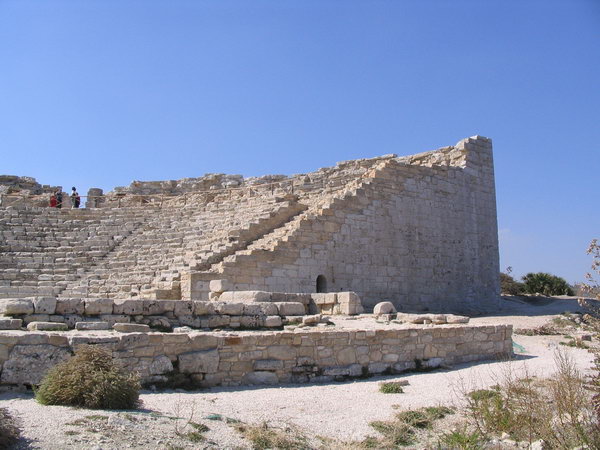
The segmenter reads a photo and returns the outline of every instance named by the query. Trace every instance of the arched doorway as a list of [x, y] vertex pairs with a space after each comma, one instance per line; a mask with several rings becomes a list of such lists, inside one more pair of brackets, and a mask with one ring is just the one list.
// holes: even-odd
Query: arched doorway
[[316, 292], [319, 293], [323, 293], [327, 292], [327, 281], [325, 276], [323, 275], [319, 275], [316, 280]]

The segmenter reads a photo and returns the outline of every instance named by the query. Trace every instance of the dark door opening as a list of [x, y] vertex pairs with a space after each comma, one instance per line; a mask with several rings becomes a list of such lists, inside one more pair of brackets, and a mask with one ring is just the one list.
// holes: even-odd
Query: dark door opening
[[324, 275], [319, 275], [316, 280], [316, 292], [319, 293], [323, 293], [327, 292], [327, 281]]

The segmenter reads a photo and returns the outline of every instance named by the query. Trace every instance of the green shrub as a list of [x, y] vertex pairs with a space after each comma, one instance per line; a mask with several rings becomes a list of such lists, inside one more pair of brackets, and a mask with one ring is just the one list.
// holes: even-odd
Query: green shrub
[[524, 283], [524, 292], [530, 294], [540, 294], [548, 296], [559, 295], [575, 295], [572, 289], [564, 279], [547, 273], [527, 273], [522, 279]]
[[16, 424], [14, 418], [10, 414], [6, 408], [0, 408], [0, 449], [10, 448], [12, 446], [17, 442], [20, 436], [20, 432]]
[[74, 356], [68, 360], [57, 365], [47, 373], [36, 392], [36, 398], [39, 403], [47, 405], [62, 405], [82, 407], [97, 409], [135, 409], [138, 405], [140, 384], [138, 375], [124, 372], [114, 361], [110, 353], [99, 347], [84, 345], [77, 349]]
[[388, 394], [392, 394], [403, 393], [402, 384], [401, 382], [382, 382], [379, 386], [379, 390], [381, 393]]

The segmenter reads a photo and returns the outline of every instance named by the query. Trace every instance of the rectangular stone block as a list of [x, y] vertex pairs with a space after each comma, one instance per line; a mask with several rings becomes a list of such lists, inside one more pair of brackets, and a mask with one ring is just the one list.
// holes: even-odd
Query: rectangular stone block
[[114, 299], [113, 306], [113, 313], [120, 315], [143, 315], [143, 300], [127, 299]]
[[219, 362], [219, 352], [216, 350], [208, 350], [185, 353], [178, 356], [178, 366], [181, 373], [193, 374], [194, 373], [217, 373]]
[[222, 302], [220, 301], [215, 304], [216, 308], [216, 312], [219, 314], [226, 315], [239, 316], [243, 314], [244, 307], [244, 303], [236, 303]]
[[263, 291], [227, 291], [222, 293], [219, 297], [219, 301], [238, 302], [267, 302], [271, 301], [271, 293]]
[[306, 313], [304, 305], [302, 303], [288, 302], [279, 302], [274, 304], [278, 305], [277, 306], [279, 311], [279, 315], [284, 316], [301, 316]]
[[112, 314], [113, 312], [113, 300], [109, 298], [86, 298], [85, 301], [85, 315], [91, 316], [89, 315]]
[[176, 317], [183, 316], [192, 315], [194, 312], [194, 304], [192, 301], [180, 300], [182, 301], [178, 301], [174, 304], [174, 308], [173, 311]]
[[143, 315], [163, 315], [168, 312], [173, 312], [175, 305], [177, 301], [173, 300], [143, 300]]
[[67, 326], [63, 323], [51, 322], [32, 322], [27, 325], [27, 329], [30, 331], [64, 331], [68, 330]]
[[112, 328], [116, 331], [125, 333], [142, 332], [151, 332], [150, 326], [142, 324], [122, 323], [115, 323]]
[[194, 307], [194, 314], [198, 316], [209, 315], [214, 314], [215, 312], [214, 302], [204, 301], [193, 301]]
[[107, 322], [103, 322], [93, 321], [91, 322], [77, 322], [75, 325], [75, 329], [78, 330], [109, 330], [111, 325]]
[[0, 299], [0, 314], [9, 315], [7, 316], [18, 315], [25, 315], [34, 313], [34, 308], [32, 299], [16, 299], [6, 298], [4, 299]]
[[34, 310], [36, 314], [55, 314], [57, 301], [56, 297], [35, 297], [33, 300]]
[[0, 318], [0, 330], [17, 330], [21, 328], [22, 324], [22, 320], [20, 319]]
[[58, 298], [57, 301], [55, 311], [56, 314], [65, 315], [70, 314], [83, 315], [85, 310], [85, 304], [83, 299], [69, 298], [71, 299], [63, 298]]

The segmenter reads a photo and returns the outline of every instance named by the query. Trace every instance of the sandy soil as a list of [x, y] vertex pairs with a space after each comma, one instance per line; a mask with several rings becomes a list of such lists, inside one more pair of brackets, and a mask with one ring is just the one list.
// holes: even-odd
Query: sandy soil
[[[0, 395], [0, 407], [6, 407], [20, 422], [23, 438], [19, 448], [63, 449], [70, 448], [116, 449], [123, 448], [251, 448], [234, 428], [234, 422], [239, 421], [251, 424], [292, 425], [310, 434], [346, 441], [355, 441], [376, 433], [368, 424], [373, 421], [391, 419], [399, 410], [425, 406], [458, 405], [463, 391], [494, 385], [507, 371], [543, 377], [554, 371], [553, 355], [562, 337], [514, 335], [514, 341], [523, 351], [516, 353], [514, 360], [506, 362], [495, 361], [456, 366], [447, 370], [373, 378], [352, 382], [312, 385], [289, 385], [264, 388], [215, 388], [197, 392], [142, 392], [143, 410], [129, 412], [101, 411], [38, 405], [28, 393], [5, 393]], [[548, 322], [564, 311], [576, 312], [581, 310], [573, 298], [555, 298], [528, 303], [516, 299], [506, 300], [504, 309], [497, 315], [473, 318], [471, 323], [484, 324], [512, 323], [515, 328], [535, 328]], [[590, 370], [594, 358], [587, 350], [559, 346], [568, 352], [581, 370]], [[377, 390], [381, 380], [408, 380], [404, 394], [382, 394]], [[194, 430], [188, 421], [203, 424], [209, 427], [203, 442], [193, 442], [185, 435]]]

